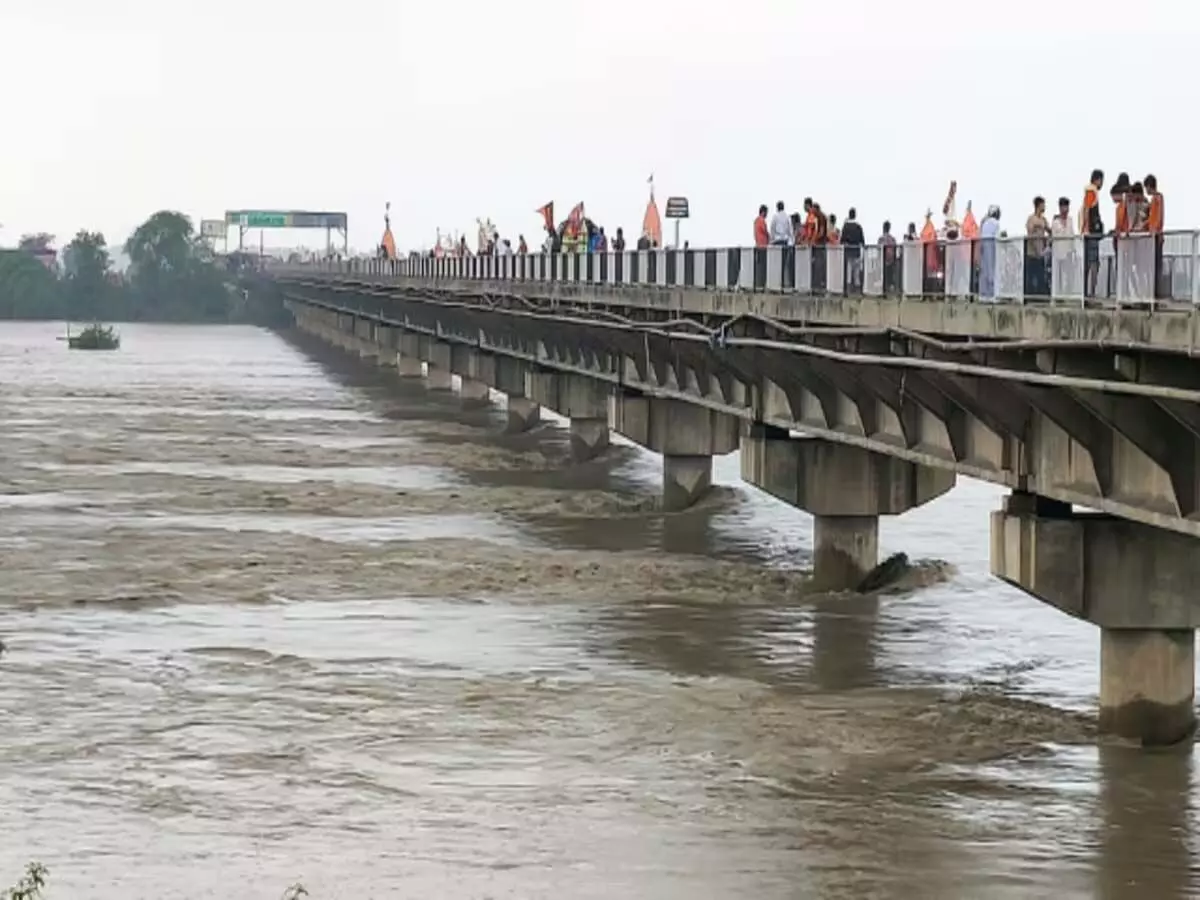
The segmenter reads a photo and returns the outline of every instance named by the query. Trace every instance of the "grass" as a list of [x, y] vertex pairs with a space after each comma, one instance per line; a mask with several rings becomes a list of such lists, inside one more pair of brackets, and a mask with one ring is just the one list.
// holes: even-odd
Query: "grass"
[[45, 866], [38, 862], [33, 862], [27, 865], [24, 876], [11, 888], [0, 895], [0, 900], [38, 900], [42, 898], [48, 872]]
[[[0, 893], [0, 900], [44, 900], [44, 890], [49, 872], [45, 866], [38, 862], [32, 862], [27, 865], [24, 876], [12, 887]], [[282, 900], [298, 900], [309, 897], [309, 893], [302, 884], [298, 883], [289, 887], [282, 896]]]

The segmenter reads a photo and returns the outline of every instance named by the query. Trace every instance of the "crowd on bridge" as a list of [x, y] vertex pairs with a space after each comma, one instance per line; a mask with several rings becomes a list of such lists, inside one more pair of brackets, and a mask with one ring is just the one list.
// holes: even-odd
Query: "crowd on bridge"
[[[1055, 263], [1068, 248], [1063, 240], [1081, 237], [1084, 250], [1084, 295], [1095, 296], [1100, 275], [1100, 242], [1107, 237], [1114, 242], [1143, 234], [1152, 246], [1155, 296], [1170, 296], [1163, 265], [1164, 198], [1152, 173], [1136, 183], [1123, 171], [1108, 190], [1114, 209], [1112, 227], [1106, 226], [1100, 205], [1106, 174], [1096, 168], [1084, 188], [1078, 212], [1073, 215], [1070, 197], [1058, 197], [1054, 216], [1048, 217], [1045, 197], [1034, 196], [1020, 236], [1024, 246], [1024, 291], [1027, 296], [1049, 295]], [[876, 243], [883, 258], [885, 288], [899, 289], [901, 244], [922, 244], [922, 276], [925, 283], [945, 285], [948, 245], [969, 244], [971, 292], [982, 297], [996, 296], [997, 243], [1010, 237], [1001, 226], [1001, 207], [990, 205], [978, 221], [969, 201], [961, 220], [957, 211], [958, 185], [953, 180], [941, 209], [942, 225], [935, 225], [932, 208], [926, 211], [922, 228], [910, 221], [899, 238], [890, 221], [883, 221]], [[854, 207], [848, 209], [843, 223], [811, 196], [805, 198], [798, 212], [779, 200], [773, 212], [762, 204], [753, 223], [752, 239], [754, 248], [782, 247], [784, 279], [789, 287], [794, 276], [794, 255], [797, 248], [806, 248], [811, 256], [813, 289], [826, 283], [827, 248], [840, 246], [845, 284], [850, 291], [862, 286], [864, 248], [868, 239]], [[587, 217], [583, 202], [574, 206], [566, 219], [556, 224], [552, 201], [535, 211], [542, 217], [544, 235], [533, 251], [524, 234], [519, 234], [515, 245], [489, 221], [479, 220], [478, 242], [473, 252], [464, 235], [453, 241], [442, 237], [427, 254], [435, 257], [524, 255], [533, 252], [624, 252], [627, 248], [624, 230], [619, 226], [611, 237], [604, 226]], [[652, 187], [639, 238], [632, 249], [647, 250], [663, 248], [661, 220]], [[381, 256], [395, 256], [389, 231], [379, 249]]]

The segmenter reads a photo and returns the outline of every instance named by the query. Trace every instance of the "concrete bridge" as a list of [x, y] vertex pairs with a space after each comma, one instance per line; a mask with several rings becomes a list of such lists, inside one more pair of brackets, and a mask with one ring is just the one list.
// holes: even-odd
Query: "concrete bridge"
[[[1190, 735], [1194, 725], [1194, 632], [1200, 617], [1200, 413], [1199, 319], [1196, 305], [1176, 299], [1136, 307], [1047, 297], [1035, 302], [997, 303], [870, 289], [856, 296], [782, 289], [783, 253], [775, 248], [462, 259], [342, 262], [274, 268], [251, 288], [285, 303], [300, 328], [442, 391], [459, 375], [463, 402], [485, 402], [490, 388], [506, 394], [510, 429], [528, 428], [543, 405], [569, 418], [573, 454], [584, 460], [604, 451], [612, 430], [663, 456], [663, 503], [668, 510], [687, 507], [711, 485], [711, 457], [740, 449], [743, 480], [815, 516], [814, 579], [826, 589], [849, 589], [878, 562], [878, 516], [901, 514], [949, 491], [960, 474], [1005, 485], [1011, 493], [991, 518], [993, 574], [1102, 631], [1099, 724], [1103, 730], [1150, 744], [1172, 743]], [[735, 254], [753, 268], [749, 290], [727, 278]]]

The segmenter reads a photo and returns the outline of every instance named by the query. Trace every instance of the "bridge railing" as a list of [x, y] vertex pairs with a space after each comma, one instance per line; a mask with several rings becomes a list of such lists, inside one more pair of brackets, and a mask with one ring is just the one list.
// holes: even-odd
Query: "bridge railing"
[[449, 282], [509, 282], [787, 293], [804, 295], [943, 298], [992, 302], [1151, 305], [1158, 303], [1200, 304], [1200, 232], [1171, 232], [1163, 235], [1141, 234], [1093, 239], [1076, 236], [1036, 239], [1013, 237], [968, 241], [904, 241], [893, 245], [798, 247], [667, 249], [594, 253], [572, 252], [498, 256], [443, 257], [415, 256], [402, 259], [321, 260], [278, 268], [377, 278], [404, 278]]

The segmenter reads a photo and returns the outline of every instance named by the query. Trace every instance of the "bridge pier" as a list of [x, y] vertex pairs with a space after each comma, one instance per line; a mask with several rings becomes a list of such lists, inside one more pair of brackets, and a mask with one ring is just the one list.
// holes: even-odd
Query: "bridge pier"
[[1173, 744], [1188, 737], [1195, 727], [1195, 629], [1200, 623], [1200, 606], [1192, 600], [1200, 582], [1200, 555], [1193, 537], [1099, 513], [1075, 512], [1069, 504], [1015, 491], [991, 517], [991, 573], [1057, 609], [1101, 627], [1099, 726], [1102, 731], [1138, 741], [1147, 746]]
[[680, 511], [692, 505], [710, 490], [712, 475], [712, 456], [729, 454], [738, 448], [740, 437], [740, 422], [737, 418], [686, 402], [622, 392], [611, 396], [610, 421], [614, 430], [636, 443], [663, 456], [663, 508], [667, 511]]
[[743, 435], [741, 456], [742, 480], [814, 516], [813, 585], [820, 590], [853, 590], [867, 573], [878, 564], [878, 516], [902, 514], [947, 492], [955, 484], [954, 472], [925, 467], [849, 445], [813, 438], [792, 438], [782, 429], [755, 423]]
[[411, 332], [398, 331], [397, 335], [395, 361], [398, 374], [403, 378], [420, 378], [424, 376], [424, 366], [421, 358], [420, 339], [419, 335]]
[[496, 361], [494, 355], [465, 345], [451, 345], [451, 371], [460, 377], [461, 383], [459, 395], [464, 407], [482, 407], [490, 404], [490, 387], [496, 380]]
[[838, 589], [845, 589], [857, 586], [865, 575], [879, 564], [878, 543], [879, 515], [856, 516], [814, 515], [814, 582]]
[[396, 357], [395, 350], [395, 329], [386, 325], [375, 325], [374, 342], [378, 350], [376, 362], [379, 366], [385, 368], [394, 366]]
[[601, 455], [609, 447], [609, 388], [605, 382], [583, 376], [567, 373], [561, 374], [536, 369], [526, 372], [524, 394], [530, 401], [547, 407], [570, 419], [569, 432], [572, 458], [578, 462], [589, 461]]
[[429, 340], [426, 360], [428, 364], [425, 379], [426, 388], [433, 391], [452, 391], [452, 349], [450, 344], [435, 340]]
[[517, 434], [525, 432], [537, 425], [540, 420], [540, 405], [521, 395], [508, 395], [506, 404], [507, 412], [506, 433]]
[[528, 365], [511, 357], [495, 356], [492, 387], [507, 396], [507, 413], [506, 432], [512, 434], [521, 433], [535, 426], [540, 421], [540, 405], [526, 396], [526, 372]]
[[476, 408], [488, 406], [490, 402], [490, 389], [488, 383], [462, 376], [459, 395], [464, 407]]

